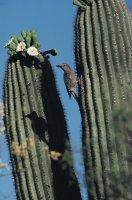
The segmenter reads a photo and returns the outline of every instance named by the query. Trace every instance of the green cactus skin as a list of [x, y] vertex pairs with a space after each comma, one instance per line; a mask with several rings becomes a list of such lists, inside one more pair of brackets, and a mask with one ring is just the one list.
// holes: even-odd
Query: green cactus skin
[[[18, 199], [22, 199], [22, 196], [20, 190], [20, 186], [18, 178], [18, 176], [16, 176], [17, 172], [17, 169], [21, 168], [19, 166], [22, 164], [18, 161], [20, 160], [16, 157], [16, 158], [12, 156], [11, 152], [10, 150], [10, 155], [12, 163], [13, 175], [15, 179], [15, 189], [17, 186], [17, 190], [16, 195]], [[11, 109], [9, 109], [8, 105], [9, 95], [8, 95], [10, 88], [8, 83], [10, 82], [7, 82], [7, 74], [9, 74], [9, 81], [10, 79], [10, 70], [8, 69], [7, 73], [6, 71], [5, 82], [6, 87], [7, 85], [4, 95], [6, 100], [5, 103], [4, 110], [5, 108], [5, 112], [9, 117], [9, 111], [10, 113]], [[11, 114], [10, 117], [10, 123], [9, 121], [9, 118], [4, 118], [5, 123], [6, 125], [6, 129], [9, 134], [9, 130], [10, 132], [10, 136], [8, 133], [7, 138], [8, 143], [12, 143], [11, 142], [14, 138], [12, 134], [12, 129], [11, 129], [9, 124], [10, 124], [11, 121], [12, 122], [14, 123], [15, 122], [11, 119], [13, 119], [13, 117]], [[12, 100], [10, 103], [11, 106], [9, 107], [12, 107]], [[19, 172], [19, 177], [20, 179], [20, 175], [21, 175]]]
[[[62, 106], [55, 84], [55, 78], [50, 64], [46, 57], [42, 63], [36, 58], [18, 53], [10, 57], [8, 62], [4, 85], [4, 94], [5, 116], [5, 124], [7, 131], [7, 138], [11, 155], [12, 166], [15, 182], [17, 199], [35, 200], [39, 199], [48, 200], [53, 200], [55, 199], [60, 200], [64, 199], [65, 200], [71, 197], [75, 199], [81, 199], [77, 181], [74, 173], [74, 183], [71, 190], [68, 184], [69, 178], [70, 180], [69, 167], [66, 171], [62, 170], [61, 162], [52, 160], [49, 155], [49, 152], [46, 150], [48, 141], [49, 150], [55, 150], [63, 154], [66, 149], [65, 143], [68, 141], [67, 129]], [[39, 135], [36, 127], [33, 126], [34, 122], [26, 116], [34, 111], [37, 113], [38, 117], [42, 117], [48, 124], [48, 131], [47, 129], [43, 131], [43, 135]], [[26, 155], [22, 156], [18, 156], [11, 153], [13, 141], [24, 147], [26, 144], [26, 140], [28, 137], [33, 138], [33, 145], [31, 149], [26, 149]], [[64, 198], [61, 197], [65, 194]]]
[[[130, 16], [130, 12], [122, 0], [109, 0], [111, 1], [103, 0], [94, 0], [91, 4], [86, 6], [84, 11], [79, 7], [77, 14], [75, 25], [75, 57], [78, 76], [82, 76], [83, 80], [84, 88], [79, 88], [79, 97], [81, 102], [80, 109], [82, 116], [83, 139], [84, 151], [84, 159], [86, 170], [87, 183], [90, 199], [113, 199], [112, 194], [112, 187], [111, 189], [112, 181], [111, 174], [121, 180], [123, 173], [126, 178], [130, 176], [131, 163], [126, 158], [130, 150], [126, 144], [126, 135], [121, 128], [117, 132], [114, 127], [114, 113], [119, 112], [124, 107], [129, 107], [132, 96], [131, 74], [132, 76], [132, 30]], [[130, 192], [124, 198], [131, 199]], [[121, 197], [124, 195], [120, 188]]]

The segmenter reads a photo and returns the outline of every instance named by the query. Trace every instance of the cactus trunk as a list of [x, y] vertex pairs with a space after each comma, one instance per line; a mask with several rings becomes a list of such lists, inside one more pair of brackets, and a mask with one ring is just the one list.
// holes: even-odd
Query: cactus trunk
[[[85, 6], [85, 8], [80, 5], [77, 14], [75, 26], [75, 56], [78, 76], [82, 78], [84, 87], [79, 87], [80, 109], [82, 115], [82, 119], [84, 154], [84, 158], [87, 182], [90, 198], [91, 199], [113, 199], [115, 194], [113, 186], [115, 180], [120, 180], [119, 182], [126, 180], [125, 185], [127, 180], [131, 173], [131, 163], [128, 161], [127, 156], [130, 151], [126, 142], [127, 138], [126, 129], [124, 131], [120, 125], [118, 130], [114, 127], [118, 126], [115, 123], [115, 113], [119, 113], [124, 108], [123, 112], [126, 112], [127, 108], [131, 109], [132, 87], [132, 31], [130, 13], [122, 0], [93, 0], [90, 4]], [[123, 183], [118, 186], [114, 185], [115, 189], [118, 194], [118, 198], [121, 199], [125, 197], [127, 199], [132, 199], [130, 192], [123, 189]], [[121, 119], [117, 122], [121, 124], [121, 123]], [[127, 117], [125, 114], [125, 120]]]
[[[11, 157], [13, 171], [15, 182], [17, 199], [34, 200], [40, 199], [47, 200], [62, 199], [66, 200], [71, 198], [76, 199], [81, 199], [77, 181], [73, 170], [73, 166], [68, 165], [64, 171], [62, 167], [62, 163], [63, 155], [67, 149], [66, 145], [69, 141], [66, 123], [62, 106], [56, 87], [55, 80], [52, 68], [46, 56], [44, 58], [42, 63], [39, 59], [29, 55], [20, 53], [18, 53], [9, 57], [5, 79], [4, 88], [5, 121], [5, 124], [7, 132], [7, 136]], [[57, 152], [62, 158], [55, 157]], [[74, 181], [70, 187], [69, 180]], [[70, 171], [72, 171], [73, 175], [71, 178]], [[54, 151], [54, 156], [50, 153]]]

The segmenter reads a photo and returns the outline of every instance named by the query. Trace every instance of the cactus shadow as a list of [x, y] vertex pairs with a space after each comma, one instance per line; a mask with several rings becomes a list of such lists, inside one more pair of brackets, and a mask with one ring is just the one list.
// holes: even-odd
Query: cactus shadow
[[36, 134], [39, 138], [39, 139], [43, 141], [49, 146], [49, 144], [45, 137], [46, 132], [48, 128], [47, 125], [46, 120], [44, 118], [40, 117], [38, 117], [37, 113], [34, 111], [29, 114], [25, 115], [25, 117], [29, 118], [31, 120], [31, 124], [32, 128]]
[[48, 59], [45, 58], [45, 61], [42, 66], [42, 73], [41, 88], [41, 92], [43, 104], [48, 126], [48, 133], [50, 149], [53, 150], [63, 153], [65, 148], [65, 141], [68, 137], [67, 132], [66, 122], [62, 105], [60, 100], [58, 91], [56, 87], [56, 84], [54, 74], [51, 66], [48, 60]]
[[[65, 154], [65, 150], [67, 149], [67, 141], [69, 144], [69, 139], [68, 134], [64, 112], [57, 88], [56, 87], [55, 77], [51, 66], [48, 60], [45, 57], [45, 61], [42, 68], [41, 92], [44, 109], [48, 125], [48, 127], [49, 149], [54, 151], [59, 152], [63, 155]], [[80, 194], [80, 192], [77, 184], [77, 180], [74, 173], [73, 168], [68, 165], [68, 163], [60, 159], [61, 160], [55, 160], [51, 159], [51, 165], [53, 173], [53, 177], [54, 187], [56, 199], [61, 200], [74, 199], [79, 200], [81, 199]], [[73, 181], [71, 185], [69, 182], [69, 180]], [[64, 166], [65, 164], [65, 168], [64, 170]]]

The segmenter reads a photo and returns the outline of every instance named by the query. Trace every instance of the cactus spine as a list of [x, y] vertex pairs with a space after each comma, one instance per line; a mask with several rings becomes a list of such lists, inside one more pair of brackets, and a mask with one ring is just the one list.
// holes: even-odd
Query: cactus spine
[[[131, 85], [132, 71], [132, 31], [130, 15], [131, 15], [125, 4], [122, 0], [94, 0], [84, 6], [87, 1], [78, 1], [79, 8], [77, 14], [75, 26], [75, 56], [78, 75], [83, 77], [84, 88], [79, 88], [79, 95], [81, 102], [80, 108], [82, 116], [83, 134], [84, 152], [84, 156], [86, 171], [87, 182], [89, 191], [90, 199], [113, 199], [113, 188], [111, 189], [113, 182], [112, 175], [118, 179], [122, 180], [123, 176], [127, 179], [130, 174], [131, 165], [126, 158], [130, 150], [125, 142], [127, 138], [125, 133], [121, 128], [117, 131], [114, 127], [114, 113], [119, 112], [123, 108], [130, 106], [132, 91]], [[123, 191], [120, 187], [118, 199], [123, 198], [131, 199], [130, 191], [123, 195]]]
[[[66, 148], [66, 144], [69, 140], [67, 133], [66, 123], [61, 102], [56, 88], [54, 74], [51, 66], [46, 55], [44, 57], [38, 50], [39, 46], [35, 32], [23, 32], [21, 37], [17, 38], [13, 37], [7, 45], [10, 56], [8, 62], [4, 85], [5, 124], [7, 132], [7, 137], [11, 156], [13, 172], [15, 180], [16, 191], [17, 199], [34, 200], [41, 199], [45, 200], [63, 199], [65, 200], [71, 197], [77, 199], [81, 198], [74, 172], [72, 167], [67, 166], [65, 170], [62, 169], [62, 165], [63, 155], [67, 149]], [[46, 52], [56, 55], [56, 50], [53, 49]], [[74, 190], [70, 190], [69, 180], [73, 180], [73, 183], [71, 187]], [[70, 177], [69, 171], [73, 171], [73, 177]], [[25, 46], [30, 49], [26, 50]], [[29, 53], [34, 54], [34, 56], [29, 54]]]

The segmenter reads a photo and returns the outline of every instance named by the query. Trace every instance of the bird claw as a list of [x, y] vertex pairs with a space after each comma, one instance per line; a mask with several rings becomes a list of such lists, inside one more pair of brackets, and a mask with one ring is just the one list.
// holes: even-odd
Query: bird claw
[[81, 85], [82, 90], [84, 87], [83, 79], [82, 74], [81, 76], [77, 78], [77, 82], [80, 87]]

